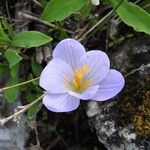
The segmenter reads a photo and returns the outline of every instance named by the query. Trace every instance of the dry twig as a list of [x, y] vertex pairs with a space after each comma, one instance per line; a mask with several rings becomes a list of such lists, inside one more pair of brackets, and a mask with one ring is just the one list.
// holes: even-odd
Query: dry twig
[[45, 94], [42, 95], [35, 100], [31, 103], [24, 106], [23, 107], [22, 109], [16, 112], [12, 115], [8, 117], [1, 119], [0, 120], [0, 125], [3, 125], [10, 120], [19, 115], [25, 112], [26, 111], [32, 106], [38, 102], [43, 98]]
[[[42, 20], [34, 16], [23, 12], [19, 12], [21, 16], [22, 15], [24, 18], [34, 21], [36, 21], [50, 27], [57, 29], [58, 29], [60, 28], [55, 25], [49, 22], [45, 21]], [[65, 29], [63, 30], [71, 34], [73, 34], [73, 32], [69, 30]]]
[[150, 67], [150, 64], [145, 64], [147, 65], [143, 65], [138, 68], [135, 69], [130, 72], [124, 76], [126, 78], [132, 74], [140, 70], [142, 70], [147, 67]]
[[80, 41], [84, 40], [85, 37], [89, 34], [98, 26], [102, 23], [107, 19], [110, 17], [111, 17], [112, 13], [113, 15], [114, 10], [112, 10], [100, 20], [86, 32], [78, 39], [76, 40]]

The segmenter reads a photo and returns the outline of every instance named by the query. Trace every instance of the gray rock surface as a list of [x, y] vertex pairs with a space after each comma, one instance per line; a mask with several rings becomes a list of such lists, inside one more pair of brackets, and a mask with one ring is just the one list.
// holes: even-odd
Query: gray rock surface
[[138, 37], [129, 39], [124, 43], [118, 47], [115, 54], [111, 58], [112, 66], [118, 70], [120, 70], [125, 76], [126, 84], [124, 88], [120, 94], [116, 97], [109, 101], [103, 102], [98, 102], [92, 101], [88, 103], [87, 114], [89, 118], [89, 124], [96, 130], [97, 136], [100, 142], [104, 144], [105, 147], [109, 150], [150, 150], [150, 114], [147, 112], [150, 112], [150, 75], [150, 37], [142, 35]]
[[[19, 121], [19, 125], [16, 120], [16, 122], [15, 122], [12, 120], [2, 126], [0, 126], [0, 150], [24, 150], [25, 141], [27, 140], [28, 136], [27, 127], [26, 129], [25, 123], [25, 119], [22, 115], [21, 117], [18, 121]], [[0, 104], [1, 102], [0, 109], [0, 118], [3, 118], [7, 116], [12, 115], [15, 111], [16, 107], [19, 105], [21, 105], [20, 100], [19, 100], [12, 104], [8, 104], [2, 95], [0, 97]]]

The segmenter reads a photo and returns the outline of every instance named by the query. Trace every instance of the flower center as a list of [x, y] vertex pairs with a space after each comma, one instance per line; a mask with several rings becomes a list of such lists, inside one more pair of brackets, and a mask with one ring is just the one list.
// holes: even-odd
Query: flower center
[[74, 72], [74, 78], [72, 82], [72, 86], [73, 90], [78, 91], [76, 92], [81, 92], [84, 91], [88, 86], [89, 88], [89, 86], [92, 81], [90, 80], [85, 79], [85, 74], [89, 71], [89, 67], [86, 65], [85, 65], [81, 67], [76, 69]]

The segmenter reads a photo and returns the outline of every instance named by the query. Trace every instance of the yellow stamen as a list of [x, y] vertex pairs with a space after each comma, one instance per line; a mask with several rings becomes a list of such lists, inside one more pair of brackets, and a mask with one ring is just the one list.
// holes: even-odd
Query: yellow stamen
[[89, 71], [89, 67], [86, 65], [82, 66], [81, 68], [77, 68], [74, 72], [74, 78], [72, 82], [72, 86], [73, 90], [78, 91], [76, 92], [81, 92], [84, 91], [88, 86], [89, 88], [89, 84], [93, 81], [90, 80], [87, 80], [84, 78], [86, 73]]
[[86, 64], [84, 67], [83, 65], [83, 70], [84, 72], [88, 72], [89, 70], [89, 68]]

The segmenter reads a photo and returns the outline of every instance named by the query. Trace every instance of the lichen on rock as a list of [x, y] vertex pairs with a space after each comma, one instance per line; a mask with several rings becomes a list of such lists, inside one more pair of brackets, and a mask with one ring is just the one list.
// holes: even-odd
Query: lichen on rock
[[[150, 86], [150, 61], [149, 63], [150, 57], [150, 40], [148, 36], [137, 36], [139, 37], [132, 38], [128, 40], [118, 47], [115, 54], [113, 55], [111, 60], [113, 67], [117, 69], [123, 73], [125, 77], [126, 82], [125, 87], [121, 93], [111, 101], [99, 103], [93, 105], [91, 101], [88, 106], [87, 115], [90, 117], [89, 122], [96, 130], [99, 141], [103, 143], [108, 150], [123, 150], [121, 149], [130, 150], [134, 149], [139, 150], [146, 150], [150, 149], [150, 90], [149, 92]], [[96, 111], [92, 111], [98, 113], [93, 113], [93, 116], [88, 114], [94, 107], [95, 106]]]

